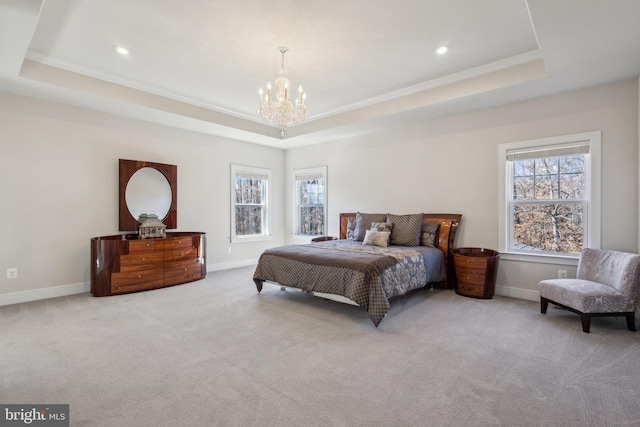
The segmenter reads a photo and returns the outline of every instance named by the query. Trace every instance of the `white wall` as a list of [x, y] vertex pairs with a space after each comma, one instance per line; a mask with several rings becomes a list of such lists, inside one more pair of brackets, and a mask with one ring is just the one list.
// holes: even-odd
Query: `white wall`
[[[284, 186], [284, 154], [282, 150], [185, 131], [45, 101], [0, 92], [0, 305], [87, 290], [90, 279], [90, 238], [118, 233], [118, 158], [174, 164], [178, 166], [178, 230], [207, 232], [208, 270], [247, 264], [256, 260], [265, 248], [283, 243], [284, 201], [281, 190]], [[234, 163], [272, 169], [273, 182], [272, 203], [274, 217], [272, 241], [234, 244], [230, 255], [226, 253], [230, 234], [230, 165]], [[6, 268], [18, 268], [18, 279], [6, 279]]]
[[[328, 234], [338, 234], [338, 213], [357, 211], [406, 213], [421, 212], [448, 212], [464, 214], [456, 245], [497, 248], [498, 171], [497, 148], [502, 143], [602, 129], [602, 204], [602, 247], [627, 251], [638, 251], [639, 186], [638, 79], [617, 83], [441, 119], [427, 121], [386, 131], [286, 151], [185, 131], [35, 99], [0, 92], [0, 305], [88, 290], [90, 237], [118, 233], [118, 158], [176, 164], [178, 168], [178, 230], [207, 232], [209, 270], [253, 263], [264, 249], [290, 241], [293, 213], [293, 190], [289, 182], [294, 169], [328, 165]], [[273, 240], [263, 242], [234, 244], [230, 255], [226, 254], [230, 230], [230, 165], [234, 163], [272, 169]], [[575, 275], [575, 267], [500, 260], [497, 292], [535, 300], [538, 280], [555, 276], [559, 267]], [[18, 279], [6, 279], [5, 269], [16, 267], [19, 271]]]
[[[456, 213], [464, 214], [455, 246], [476, 246], [498, 249], [498, 144], [602, 129], [602, 248], [635, 252], [638, 247], [638, 81], [634, 79], [617, 83], [421, 123], [386, 131], [286, 151], [286, 178], [295, 169], [328, 165], [329, 198], [328, 202], [329, 234], [337, 235], [339, 212], [390, 212], [400, 214], [423, 212]], [[575, 274], [575, 267], [501, 260], [498, 278], [498, 293], [537, 300], [537, 281], [556, 276], [558, 268], [567, 269], [570, 276]], [[286, 234], [288, 240], [293, 227], [291, 209], [287, 210]], [[287, 180], [287, 206], [292, 206], [293, 190]]]

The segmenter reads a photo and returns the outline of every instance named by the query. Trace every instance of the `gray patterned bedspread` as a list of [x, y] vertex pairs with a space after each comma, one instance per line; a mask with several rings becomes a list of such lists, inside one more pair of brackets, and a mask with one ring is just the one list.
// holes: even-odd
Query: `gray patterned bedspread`
[[[423, 287], [428, 283], [446, 280], [446, 271], [443, 253], [439, 249], [422, 246], [415, 247], [391, 246], [387, 248], [365, 245], [353, 240], [338, 240], [302, 245], [288, 245], [284, 247], [269, 249], [262, 254], [253, 276], [254, 280], [275, 282], [282, 285], [301, 289], [307, 291], [341, 295], [355, 302], [366, 310], [377, 327], [389, 309], [388, 299], [394, 296], [402, 295], [411, 290]], [[362, 267], [362, 264], [349, 266], [349, 258], [360, 260], [371, 258], [375, 265], [370, 268]], [[293, 251], [293, 255], [286, 254]]]

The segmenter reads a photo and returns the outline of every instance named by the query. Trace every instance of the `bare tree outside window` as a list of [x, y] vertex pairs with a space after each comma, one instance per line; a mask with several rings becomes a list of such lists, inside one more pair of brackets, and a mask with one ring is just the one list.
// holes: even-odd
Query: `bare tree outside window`
[[326, 201], [326, 167], [295, 171], [295, 175], [297, 214], [297, 234], [302, 235], [321, 235], [325, 234], [326, 223], [325, 219]]
[[300, 181], [301, 202], [300, 205], [300, 220], [301, 234], [306, 235], [320, 235], [324, 234], [324, 179], [310, 179]]
[[599, 248], [601, 243], [601, 175], [602, 131], [595, 131], [554, 136], [531, 140], [524, 140], [499, 144], [498, 149], [500, 168], [498, 175], [499, 191], [498, 235], [499, 249], [507, 259], [545, 263], [574, 262], [584, 247]]
[[240, 167], [234, 166], [232, 169], [232, 192], [233, 238], [252, 237], [266, 237], [268, 233], [267, 217], [268, 219], [267, 195], [269, 180], [269, 171], [265, 170]]
[[512, 205], [512, 238], [514, 248], [552, 252], [579, 253], [583, 247], [585, 231], [584, 226], [584, 218], [586, 205], [585, 192], [586, 185], [585, 170], [585, 154], [530, 158], [512, 161], [513, 184]]
[[263, 226], [263, 217], [264, 207], [262, 201], [262, 196], [265, 184], [264, 180], [248, 178], [236, 178], [236, 235], [241, 236], [262, 234]]

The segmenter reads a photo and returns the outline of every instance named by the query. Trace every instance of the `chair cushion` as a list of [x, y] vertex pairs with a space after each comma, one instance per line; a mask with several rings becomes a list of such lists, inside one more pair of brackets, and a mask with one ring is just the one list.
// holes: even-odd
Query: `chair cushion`
[[539, 282], [539, 290], [540, 296], [552, 301], [556, 302], [575, 309], [584, 313], [607, 313], [630, 312], [635, 311], [634, 301], [629, 301], [620, 291], [607, 285], [582, 279], [550, 279]]

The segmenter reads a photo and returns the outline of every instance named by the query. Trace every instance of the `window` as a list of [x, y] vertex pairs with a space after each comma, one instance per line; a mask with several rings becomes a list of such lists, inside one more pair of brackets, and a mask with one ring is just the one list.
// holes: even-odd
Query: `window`
[[269, 196], [270, 170], [232, 165], [231, 214], [232, 242], [259, 240], [269, 238], [270, 219], [269, 214]]
[[326, 228], [326, 183], [327, 167], [299, 170], [294, 171], [295, 189], [295, 205], [296, 209], [295, 216], [295, 234], [305, 236], [324, 235]]
[[525, 254], [578, 257], [583, 247], [600, 247], [600, 131], [501, 145], [499, 150], [503, 171], [501, 175], [502, 189], [501, 202], [501, 251]]

